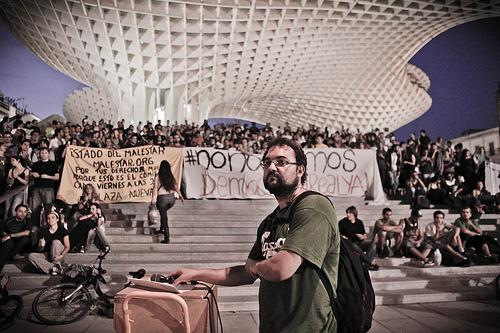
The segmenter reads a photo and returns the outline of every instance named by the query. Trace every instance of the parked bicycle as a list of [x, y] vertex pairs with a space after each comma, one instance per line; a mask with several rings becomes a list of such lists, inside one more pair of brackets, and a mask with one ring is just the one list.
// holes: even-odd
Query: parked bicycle
[[3, 330], [9, 327], [15, 323], [15, 320], [21, 311], [23, 306], [23, 300], [20, 296], [16, 295], [9, 295], [8, 290], [8, 286], [11, 281], [8, 276], [4, 275], [0, 280], [0, 330]]
[[[51, 325], [56, 325], [72, 323], [88, 315], [91, 309], [99, 302], [104, 302], [106, 305], [111, 306], [111, 297], [105, 294], [100, 287], [100, 283], [106, 284], [104, 277], [106, 270], [102, 268], [102, 262], [110, 251], [108, 250], [98, 256], [92, 266], [76, 265], [70, 265], [70, 269], [65, 270], [62, 281], [63, 283], [48, 287], [42, 290], [34, 299], [32, 305], [32, 310], [35, 316], [40, 322]], [[98, 297], [96, 299], [89, 290], [89, 287], [93, 287]]]

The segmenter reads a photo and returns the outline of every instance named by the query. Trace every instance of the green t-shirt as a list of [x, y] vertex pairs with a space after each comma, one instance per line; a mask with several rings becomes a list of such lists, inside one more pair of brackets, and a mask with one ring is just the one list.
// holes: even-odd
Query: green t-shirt
[[282, 217], [287, 215], [287, 208], [281, 210], [277, 209], [264, 220], [258, 228], [257, 239], [249, 255], [250, 260], [263, 260], [271, 257], [280, 250], [288, 250], [299, 254], [304, 260], [292, 277], [284, 281], [278, 282], [272, 282], [261, 279], [259, 293], [259, 304], [260, 332], [276, 333], [281, 332], [291, 333], [298, 332], [336, 332], [337, 324], [330, 305], [330, 300], [326, 289], [312, 265], [320, 267], [329, 279], [335, 293], [337, 282], [339, 255], [340, 237], [335, 210], [327, 198], [319, 195], [311, 195], [301, 200], [296, 207], [292, 222]]
[[[457, 218], [454, 222], [453, 224], [457, 227], [460, 228], [464, 227], [471, 231], [476, 232], [476, 230], [471, 226], [467, 223], [467, 221], [461, 218]], [[470, 221], [477, 227], [479, 227], [477, 221], [473, 220]]]

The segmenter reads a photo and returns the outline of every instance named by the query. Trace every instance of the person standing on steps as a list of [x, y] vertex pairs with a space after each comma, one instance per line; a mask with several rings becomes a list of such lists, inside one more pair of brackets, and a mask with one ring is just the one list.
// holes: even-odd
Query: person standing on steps
[[[278, 205], [274, 211], [263, 220], [258, 229], [254, 245], [251, 250], [245, 264], [217, 269], [201, 269], [181, 268], [166, 274], [175, 278], [174, 285], [194, 280], [202, 281], [227, 286], [235, 286], [254, 283], [255, 279], [260, 279], [259, 292], [259, 332], [264, 333], [337, 333], [337, 322], [330, 304], [330, 298], [317, 270], [321, 270], [332, 286], [333, 297], [336, 297], [340, 244], [340, 235], [335, 210], [330, 201], [318, 193], [306, 197], [305, 183], [307, 178], [307, 157], [299, 145], [288, 139], [281, 137], [270, 141], [261, 161], [264, 187], [276, 198]], [[295, 207], [294, 212], [291, 216], [289, 209]]]
[[182, 202], [184, 201], [178, 185], [172, 173], [170, 163], [166, 160], [162, 160], [159, 170], [154, 179], [153, 194], [151, 202], [153, 206], [155, 203], [160, 213], [161, 226], [159, 230], [154, 233], [159, 234], [164, 234], [164, 240], [160, 243], [170, 243], [170, 238], [167, 211], [174, 206], [176, 199], [180, 199]]

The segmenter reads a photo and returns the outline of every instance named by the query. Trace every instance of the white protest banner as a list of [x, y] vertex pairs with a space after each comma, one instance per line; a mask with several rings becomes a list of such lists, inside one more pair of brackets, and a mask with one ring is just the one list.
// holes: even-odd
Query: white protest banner
[[184, 148], [184, 178], [186, 186], [186, 194], [188, 198], [218, 198], [222, 199], [239, 198], [249, 198], [253, 199], [266, 198], [273, 198], [264, 188], [262, 180], [263, 170], [260, 166], [261, 155], [256, 154], [252, 155], [247, 155], [235, 150], [219, 150], [211, 148]]
[[499, 192], [500, 180], [500, 164], [489, 161], [486, 161], [485, 166], [485, 186], [486, 190], [493, 194]]
[[[262, 181], [263, 171], [259, 166], [262, 154], [245, 155], [235, 150], [219, 150], [211, 148], [184, 148], [184, 170], [187, 198], [248, 198], [255, 199], [272, 197], [265, 189]], [[385, 199], [374, 151], [368, 150], [330, 149], [304, 149], [308, 162], [308, 179], [305, 187], [333, 197], [367, 197], [379, 202]]]
[[171, 164], [173, 174], [179, 184], [181, 183], [183, 148], [168, 148], [157, 146], [144, 146], [114, 150], [99, 148], [94, 148], [75, 146], [68, 146], [61, 181], [57, 197], [69, 204], [76, 204], [81, 195], [84, 185], [89, 183], [93, 185], [99, 195], [101, 201], [106, 203], [117, 202], [147, 202], [151, 201], [154, 177], [158, 171], [161, 161], [166, 160]]
[[385, 201], [385, 195], [383, 190], [376, 157], [376, 151], [368, 149], [345, 149], [327, 148], [325, 149], [304, 149], [308, 162], [307, 167], [308, 177], [305, 186], [308, 190], [313, 190], [332, 197], [363, 197], [373, 200], [377, 203]]

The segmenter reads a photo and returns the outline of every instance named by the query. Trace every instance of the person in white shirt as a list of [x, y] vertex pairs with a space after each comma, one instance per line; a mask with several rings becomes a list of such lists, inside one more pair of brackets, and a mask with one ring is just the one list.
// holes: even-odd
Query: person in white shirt
[[452, 256], [458, 264], [465, 266], [470, 266], [471, 262], [464, 254], [464, 248], [460, 236], [460, 229], [449, 223], [444, 223], [445, 214], [441, 211], [434, 211], [433, 217], [434, 221], [426, 225], [425, 230], [425, 237], [432, 245], [434, 250], [439, 249], [442, 253], [446, 253]]

